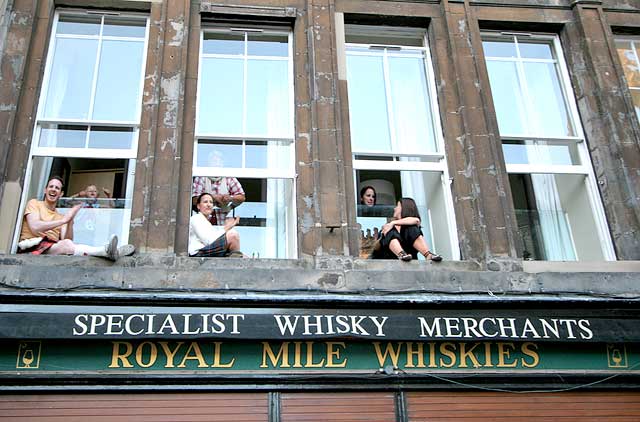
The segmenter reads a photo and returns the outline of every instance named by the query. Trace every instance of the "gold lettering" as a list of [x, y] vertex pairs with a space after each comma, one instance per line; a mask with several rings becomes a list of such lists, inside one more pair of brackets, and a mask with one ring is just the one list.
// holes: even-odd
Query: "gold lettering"
[[471, 360], [474, 368], [478, 368], [481, 366], [480, 363], [473, 352], [476, 347], [480, 345], [480, 343], [475, 343], [472, 347], [465, 351], [467, 344], [465, 343], [459, 343], [460, 347], [460, 363], [459, 368], [467, 368], [467, 357]]
[[274, 354], [268, 342], [262, 342], [263, 347], [262, 362], [260, 366], [262, 368], [268, 368], [267, 361], [267, 355], [271, 362], [272, 366], [276, 367], [279, 361], [281, 360], [280, 368], [286, 368], [290, 367], [289, 360], [288, 356], [289, 356], [288, 350], [289, 342], [282, 342], [279, 351], [277, 355]]
[[[139, 345], [136, 349], [136, 353], [135, 358], [138, 365], [143, 368], [147, 368], [153, 366], [157, 359], [157, 347], [154, 343], [149, 341], [145, 341]], [[150, 352], [149, 355], [149, 359], [146, 364], [143, 360], [143, 354], [145, 345], [149, 345]]]
[[[109, 368], [120, 368], [119, 360], [122, 362], [122, 367], [130, 368], [134, 366], [129, 362], [128, 357], [133, 353], [133, 347], [131, 342], [127, 342], [113, 341], [112, 344], [113, 345], [112, 352], [112, 359]], [[120, 351], [120, 346], [125, 346], [125, 350], [122, 354]]]
[[417, 343], [417, 350], [413, 349], [414, 342], [406, 342], [406, 353], [407, 357], [406, 362], [406, 367], [411, 368], [416, 367], [413, 362], [415, 357], [417, 357], [417, 367], [422, 368], [426, 367], [424, 361], [424, 349], [422, 343]]
[[235, 362], [235, 357], [233, 357], [229, 363], [225, 364], [221, 363], [221, 348], [222, 342], [214, 342], [214, 361], [211, 367], [224, 368], [228, 368], [232, 367]]
[[311, 342], [305, 342], [307, 347], [306, 360], [305, 368], [319, 368], [323, 366], [325, 362], [324, 358], [319, 362], [317, 364], [313, 362], [313, 348], [314, 342], [310, 341]]
[[193, 341], [195, 342], [191, 342], [181, 362], [178, 367], [182, 368], [186, 367], [186, 362], [189, 360], [198, 360], [198, 368], [204, 368], [208, 367], [200, 348], [197, 342]]
[[430, 342], [428, 343], [429, 347], [429, 368], [433, 368], [437, 367], [436, 358], [435, 360], [436, 352], [435, 348], [436, 344], [434, 342]]
[[[511, 351], [515, 350], [514, 344], [510, 342], [506, 343], [502, 342], [497, 343], [498, 349], [498, 362], [497, 367], [516, 367], [518, 362], [512, 361], [511, 363], [507, 363], [504, 358], [510, 358]], [[507, 347], [511, 349], [512, 350], [508, 350]]]
[[167, 361], [166, 362], [165, 368], [171, 368], [175, 367], [174, 364], [174, 359], [176, 354], [181, 347], [184, 343], [182, 342], [178, 342], [174, 350], [171, 350], [166, 341], [160, 341], [159, 343], [162, 349], [166, 356]]
[[396, 343], [397, 347], [395, 350], [392, 343], [386, 343], [385, 353], [383, 354], [380, 347], [380, 342], [373, 342], [374, 347], [375, 351], [380, 367], [384, 366], [388, 356], [389, 356], [394, 366], [398, 368], [398, 362], [399, 356], [401, 351], [402, 343]]
[[343, 362], [339, 363], [340, 362], [334, 362], [334, 355], [336, 360], [340, 360], [340, 349], [333, 347], [340, 347], [345, 350], [346, 346], [344, 342], [326, 342], [327, 354], [327, 363], [326, 367], [334, 367], [341, 368], [346, 367], [347, 361], [346, 357]]
[[302, 342], [294, 342], [294, 363], [293, 367], [298, 368], [302, 368], [301, 357], [302, 353], [301, 352], [301, 346]]
[[[445, 356], [449, 358], [449, 363], [445, 363], [442, 357], [440, 358], [439, 363], [440, 367], [450, 368], [456, 365], [456, 356], [455, 352], [456, 348], [455, 344], [449, 342], [445, 342], [440, 345], [440, 353]], [[451, 350], [448, 349], [451, 348]]]
[[539, 355], [537, 352], [538, 346], [534, 343], [530, 342], [526, 342], [521, 345], [521, 352], [525, 355], [532, 358], [532, 362], [528, 363], [524, 357], [521, 360], [522, 366], [529, 368], [537, 367], [539, 363]]

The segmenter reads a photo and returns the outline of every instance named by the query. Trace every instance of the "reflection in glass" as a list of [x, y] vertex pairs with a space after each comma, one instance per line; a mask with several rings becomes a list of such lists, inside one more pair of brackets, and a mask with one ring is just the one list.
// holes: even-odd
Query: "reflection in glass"
[[100, 27], [101, 17], [97, 16], [81, 16], [64, 15], [60, 16], [56, 30], [56, 34], [85, 35], [99, 35], [100, 31]]
[[285, 35], [261, 35], [248, 33], [248, 39], [247, 54], [251, 56], [269, 56], [288, 57], [288, 37]]
[[437, 150], [432, 120], [430, 115], [429, 96], [426, 79], [424, 59], [415, 57], [409, 58], [389, 57], [389, 74], [391, 98], [393, 109], [395, 136], [399, 145], [396, 151], [402, 153], [412, 153], [416, 154], [433, 152]]
[[144, 44], [141, 42], [104, 40], [102, 47], [93, 115], [93, 120], [135, 121], [137, 116], [141, 77], [142, 60]]
[[88, 119], [89, 108], [98, 41], [89, 39], [74, 39], [58, 38], [56, 41], [45, 106], [43, 118]]
[[519, 140], [503, 140], [503, 151], [506, 164], [527, 164], [550, 165], [581, 165], [578, 151], [577, 144], [573, 142], [560, 142]]
[[111, 127], [107, 126], [103, 127], [95, 126], [91, 128], [89, 139], [89, 148], [114, 149], [128, 149], [132, 146], [134, 130], [130, 127]]
[[533, 59], [554, 59], [552, 52], [551, 46], [548, 42], [544, 41], [536, 42], [523, 42], [519, 40], [518, 47], [519, 45], [520, 55], [522, 58]]
[[240, 55], [244, 54], [244, 33], [215, 33], [205, 32], [203, 38], [203, 43], [202, 50], [203, 54], [217, 54]]
[[40, 134], [39, 147], [84, 148], [86, 142], [87, 126], [62, 125], [50, 124], [46, 124], [42, 126]]
[[218, 142], [212, 141], [200, 141], [198, 144], [197, 158], [198, 157], [197, 165], [200, 167], [217, 167], [238, 168], [242, 168], [242, 141], [222, 141]]
[[105, 17], [105, 20], [103, 28], [103, 36], [131, 37], [132, 38], [144, 38], [146, 31], [146, 24], [145, 20], [132, 18], [115, 18]]
[[259, 136], [288, 137], [289, 133], [290, 122], [289, 109], [288, 65], [287, 61], [248, 60], [247, 91], [252, 94], [247, 96], [246, 116], [247, 122], [246, 132], [248, 135]]
[[387, 103], [385, 91], [384, 73], [382, 57], [347, 55], [347, 68], [349, 107], [349, 115], [352, 147], [352, 151], [368, 151], [391, 152], [390, 130], [387, 113]]
[[488, 61], [487, 64], [492, 94], [498, 122], [499, 130], [502, 135], [511, 134], [527, 134], [527, 129], [525, 123], [526, 119], [521, 89], [518, 81], [515, 63], [509, 62]]
[[199, 95], [198, 133], [206, 134], [211, 133], [235, 135], [242, 135], [243, 105], [243, 80], [244, 68], [242, 59], [202, 58], [202, 65]]
[[570, 122], [568, 112], [555, 68], [555, 64], [551, 63], [525, 63], [524, 67], [527, 87], [532, 102], [531, 109], [535, 114], [538, 126], [541, 130], [541, 136], [573, 136], [574, 132]]
[[516, 50], [515, 43], [510, 40], [508, 41], [488, 40], [490, 41], [483, 41], [483, 48], [485, 57], [499, 57], [516, 58], [517, 54]]

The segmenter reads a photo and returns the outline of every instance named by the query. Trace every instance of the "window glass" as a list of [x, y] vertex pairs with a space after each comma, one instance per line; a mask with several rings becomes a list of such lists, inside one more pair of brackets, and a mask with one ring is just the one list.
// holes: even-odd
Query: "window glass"
[[99, 35], [100, 31], [101, 18], [98, 16], [61, 16], [58, 21], [57, 28], [57, 34], [76, 35]]
[[241, 135], [243, 124], [243, 95], [244, 65], [242, 59], [203, 58], [201, 72], [199, 99], [199, 106], [198, 133], [213, 133]]
[[522, 58], [535, 59], [554, 59], [552, 52], [551, 46], [547, 43], [543, 42], [523, 42], [522, 40], [518, 40], [519, 42], [519, 46], [520, 54]]
[[246, 134], [251, 135], [281, 137], [286, 137], [290, 131], [291, 124], [289, 113], [288, 61], [248, 60], [247, 67], [247, 92], [251, 94], [246, 96]]
[[141, 19], [113, 18], [105, 17], [103, 32], [103, 36], [125, 37], [136, 38], [144, 38], [146, 33], [146, 21]]
[[79, 119], [83, 120], [88, 118], [91, 96], [98, 41], [90, 39], [77, 39], [57, 38], [52, 63], [51, 73], [48, 83], [48, 89], [44, 117], [52, 119]]
[[640, 59], [638, 55], [638, 48], [640, 48], [640, 41], [636, 40], [616, 40], [616, 46], [620, 60], [628, 86], [631, 92], [632, 99], [638, 119], [640, 119]]
[[242, 157], [243, 141], [199, 141], [197, 150], [198, 158], [197, 165], [201, 167], [213, 167], [242, 168]]
[[255, 56], [271, 56], [288, 57], [288, 40], [287, 36], [283, 35], [248, 34], [248, 55]]
[[353, 151], [389, 151], [391, 147], [390, 131], [387, 113], [387, 105], [382, 57], [368, 56], [355, 56], [348, 55], [347, 61], [348, 89], [352, 147]]
[[86, 144], [86, 139], [88, 128], [87, 126], [61, 125], [54, 124], [46, 124], [41, 126], [39, 146], [43, 147], [74, 148], [84, 148]]
[[133, 142], [134, 130], [130, 127], [112, 127], [106, 126], [102, 127], [98, 126], [92, 126], [89, 135], [89, 148], [116, 149], [130, 149]]
[[530, 140], [504, 140], [502, 144], [506, 164], [533, 164], [556, 165], [581, 165], [577, 144], [573, 142], [566, 143], [562, 142], [532, 141]]
[[569, 136], [573, 136], [574, 132], [570, 124], [568, 116], [568, 112], [560, 86], [554, 64], [548, 63], [526, 63], [524, 66], [526, 82], [531, 102], [531, 110], [535, 113], [535, 117], [542, 136], [556, 137]]
[[202, 50], [203, 54], [216, 54], [239, 55], [244, 55], [244, 33], [217, 33], [205, 32], [204, 34]]
[[483, 41], [483, 46], [485, 57], [499, 57], [516, 58], [517, 56], [516, 48], [514, 43], [510, 41], [493, 40], [490, 39]]
[[487, 65], [493, 98], [494, 106], [496, 111], [499, 128], [501, 134], [523, 134], [527, 133], [526, 126], [527, 116], [525, 110], [521, 93], [522, 91], [517, 76], [516, 63], [496, 61], [488, 61]]

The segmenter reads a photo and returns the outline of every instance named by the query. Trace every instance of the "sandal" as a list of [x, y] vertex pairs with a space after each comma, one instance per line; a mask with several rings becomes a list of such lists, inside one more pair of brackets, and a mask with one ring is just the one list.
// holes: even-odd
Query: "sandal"
[[403, 250], [402, 250], [397, 254], [397, 258], [402, 261], [405, 262], [411, 261], [412, 259], [412, 255], [408, 254]]
[[444, 259], [440, 255], [432, 253], [431, 251], [427, 251], [424, 255], [425, 258], [434, 262], [440, 262]]

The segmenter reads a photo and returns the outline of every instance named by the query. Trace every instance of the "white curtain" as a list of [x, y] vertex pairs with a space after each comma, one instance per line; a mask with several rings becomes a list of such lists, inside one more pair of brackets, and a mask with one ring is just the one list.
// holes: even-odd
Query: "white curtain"
[[[532, 174], [531, 177], [536, 203], [546, 260], [555, 261], [565, 261], [576, 260], [570, 229], [561, 202], [554, 174]], [[533, 145], [527, 148], [528, 154], [534, 155], [532, 162], [549, 164], [551, 161], [547, 145], [534, 140]]]

